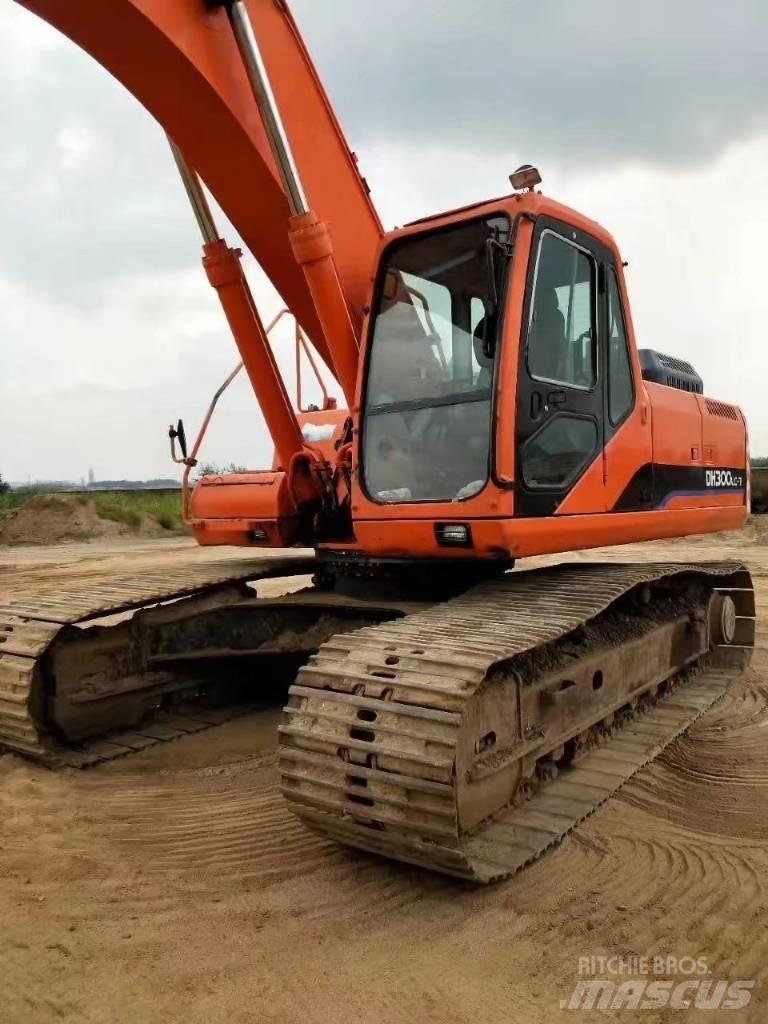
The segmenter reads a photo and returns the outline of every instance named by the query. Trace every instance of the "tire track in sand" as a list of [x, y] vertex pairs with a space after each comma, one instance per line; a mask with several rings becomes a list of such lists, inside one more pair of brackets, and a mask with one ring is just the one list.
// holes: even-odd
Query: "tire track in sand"
[[275, 878], [315, 869], [330, 853], [334, 846], [305, 829], [284, 805], [279, 789], [276, 755], [269, 755], [237, 764], [230, 764], [213, 773], [205, 769], [167, 773], [159, 777], [143, 772], [122, 771], [94, 772], [85, 778], [81, 793], [100, 832], [125, 856], [142, 863], [145, 875], [166, 875], [170, 873], [225, 873], [227, 877]]
[[[549, 906], [567, 919], [552, 937], [559, 945], [563, 987], [573, 984], [568, 969], [587, 953], [632, 953], [638, 955], [705, 955], [713, 976], [754, 979], [760, 992], [768, 991], [768, 930], [764, 925], [768, 908], [768, 683], [766, 679], [767, 654], [760, 649], [751, 670], [733, 684], [724, 698], [589, 820], [563, 846], [510, 884], [509, 902], [520, 912]], [[529, 935], [542, 940], [540, 921], [533, 917]]]

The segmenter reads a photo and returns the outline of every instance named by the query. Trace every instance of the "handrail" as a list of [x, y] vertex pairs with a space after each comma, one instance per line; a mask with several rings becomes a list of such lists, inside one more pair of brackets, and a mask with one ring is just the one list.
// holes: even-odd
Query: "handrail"
[[[189, 512], [191, 497], [189, 478], [192, 470], [198, 463], [198, 454], [219, 400], [244, 367], [241, 360], [233, 369], [213, 395], [190, 453], [181, 458], [177, 457], [176, 450], [175, 432], [171, 429], [171, 457], [173, 461], [185, 467], [182, 479], [182, 522], [189, 527], [192, 522]], [[336, 399], [329, 395], [325, 384], [307, 338], [298, 321], [294, 316], [295, 328], [296, 394], [296, 403], [298, 411], [303, 412], [311, 411], [302, 407], [301, 362], [301, 352], [305, 352], [323, 396], [322, 410], [336, 409]], [[283, 307], [264, 329], [268, 336], [284, 317], [291, 314], [289, 308]]]
[[311, 411], [309, 408], [305, 409], [302, 400], [301, 354], [302, 350], [307, 357], [323, 396], [322, 410], [336, 409], [336, 399], [330, 396], [314, 357], [307, 338], [299, 322], [295, 319], [295, 351], [296, 373], [296, 407], [299, 412], [306, 412]]

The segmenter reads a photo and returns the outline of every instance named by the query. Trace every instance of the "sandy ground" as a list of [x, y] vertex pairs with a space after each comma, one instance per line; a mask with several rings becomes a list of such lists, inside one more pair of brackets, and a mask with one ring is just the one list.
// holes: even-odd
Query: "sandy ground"
[[[279, 712], [264, 712], [91, 771], [54, 774], [10, 756], [0, 757], [0, 1024], [45, 1024], [49, 1022], [233, 1024], [348, 1024], [448, 1024], [481, 1020], [508, 1024], [543, 1024], [572, 1019], [763, 1021], [768, 1019], [768, 639], [759, 623], [757, 652], [750, 672], [686, 734], [555, 850], [508, 883], [482, 890], [338, 848], [309, 834], [287, 813], [278, 794], [274, 734]], [[562, 1010], [577, 982], [580, 956], [705, 957], [710, 979], [755, 981], [751, 1002], [745, 1010]], [[238, 557], [239, 552], [202, 553], [185, 540], [66, 545], [60, 548], [0, 549], [0, 599], [40, 585], [198, 558]], [[613, 549], [599, 556], [626, 559], [742, 558], [754, 569], [761, 614], [768, 604], [768, 530], [752, 527], [742, 535]]]

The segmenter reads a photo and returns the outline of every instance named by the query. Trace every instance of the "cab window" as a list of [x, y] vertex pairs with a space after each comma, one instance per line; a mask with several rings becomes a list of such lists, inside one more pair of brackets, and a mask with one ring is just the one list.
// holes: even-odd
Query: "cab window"
[[627, 338], [618, 284], [615, 272], [612, 268], [608, 274], [608, 403], [610, 423], [615, 427], [624, 419], [634, 405], [634, 390], [629, 357]]
[[367, 494], [380, 503], [421, 501], [466, 500], [483, 490], [489, 475], [492, 388], [499, 321], [497, 306], [499, 283], [490, 276], [489, 244], [500, 248], [509, 240], [510, 221], [499, 215], [469, 221], [405, 237], [390, 245], [384, 256], [378, 282], [367, 369], [362, 436], [362, 477]]
[[595, 314], [595, 261], [586, 253], [551, 231], [544, 231], [540, 239], [527, 343], [527, 358], [530, 375], [535, 379], [590, 390], [596, 382], [597, 372]]

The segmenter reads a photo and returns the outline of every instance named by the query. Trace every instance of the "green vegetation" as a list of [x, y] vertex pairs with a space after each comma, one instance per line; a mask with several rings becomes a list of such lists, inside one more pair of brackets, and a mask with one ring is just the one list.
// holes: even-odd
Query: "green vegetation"
[[[184, 530], [181, 518], [181, 492], [172, 492], [134, 490], [130, 491], [77, 492], [70, 495], [83, 504], [93, 503], [100, 518], [121, 523], [136, 531], [154, 522], [166, 530], [175, 532]], [[0, 514], [20, 507], [33, 496], [42, 492], [33, 488], [16, 490], [0, 491]]]
[[3, 480], [2, 474], [0, 474], [0, 495], [4, 495], [10, 491], [10, 486], [7, 482]]
[[764, 468], [768, 467], [768, 457], [757, 457], [750, 460], [752, 468]]
[[145, 522], [153, 520], [166, 530], [175, 531], [182, 529], [181, 514], [181, 493], [168, 493], [137, 490], [139, 491], [83, 493], [77, 497], [85, 501], [92, 500], [100, 518], [122, 523], [134, 530], [140, 529]]
[[763, 470], [760, 472], [752, 473], [752, 512], [758, 514], [764, 514], [768, 513], [768, 458], [752, 459], [752, 468]]
[[0, 489], [0, 513], [9, 511], [19, 507], [24, 504], [27, 500], [39, 492], [33, 488], [13, 490], [7, 485], [5, 490]]
[[217, 463], [203, 462], [196, 467], [198, 478], [204, 476], [213, 476], [247, 472], [247, 467], [239, 465], [234, 463], [230, 463], [225, 466], [219, 466]]

